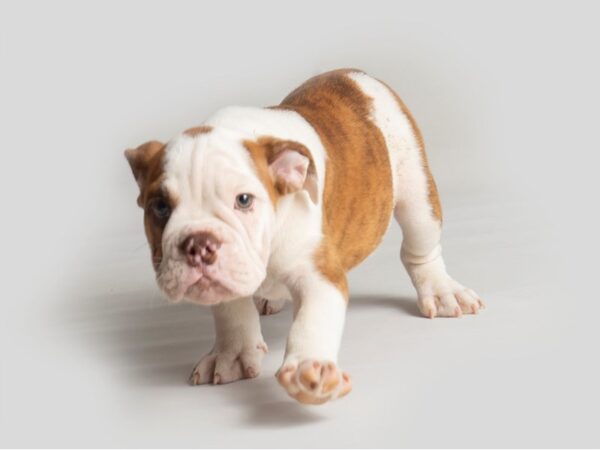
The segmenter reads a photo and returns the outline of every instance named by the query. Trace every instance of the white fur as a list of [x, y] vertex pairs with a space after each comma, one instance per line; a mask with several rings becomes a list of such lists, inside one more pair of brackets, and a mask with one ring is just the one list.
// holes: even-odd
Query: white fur
[[341, 292], [314, 270], [311, 265], [307, 265], [305, 272], [298, 274], [293, 295], [297, 300], [294, 306], [294, 320], [288, 338], [284, 366], [289, 364], [296, 365], [304, 360], [311, 359], [336, 362], [342, 335], [345, 317], [346, 301]]
[[347, 74], [372, 101], [371, 120], [382, 132], [388, 149], [392, 171], [394, 199], [395, 203], [402, 199], [406, 202], [410, 202], [410, 207], [429, 212], [427, 194], [427, 178], [423, 169], [424, 165], [416, 136], [409, 120], [399, 106], [394, 96], [386, 86], [377, 80], [361, 72]]
[[[346, 304], [341, 292], [316, 269], [312, 256], [322, 239], [322, 214], [326, 153], [317, 133], [301, 116], [292, 111], [242, 107], [227, 107], [205, 121], [214, 131], [191, 137], [183, 134], [168, 144], [165, 187], [180, 200], [165, 230], [163, 241], [163, 261], [159, 269], [159, 284], [173, 300], [185, 298], [203, 304], [219, 304], [213, 307], [217, 333], [215, 348], [200, 361], [191, 377], [194, 383], [231, 381], [257, 373], [264, 348], [257, 313], [252, 297], [278, 300], [290, 297], [294, 300], [294, 319], [288, 339], [280, 381], [292, 396], [306, 395], [300, 381], [300, 368], [323, 367], [320, 390], [323, 386], [323, 374], [336, 372], [326, 362], [336, 362], [343, 330]], [[395, 206], [394, 214], [403, 231], [402, 260], [417, 290], [421, 309], [425, 315], [456, 315], [461, 312], [475, 312], [482, 304], [476, 295], [450, 278], [445, 269], [439, 244], [441, 225], [432, 214], [423, 157], [410, 122], [386, 86], [365, 74], [356, 72], [347, 74], [373, 102], [370, 120], [381, 130], [389, 150]], [[253, 162], [243, 144], [246, 139], [255, 140], [263, 135], [300, 142], [310, 151], [316, 170], [316, 198], [304, 190], [282, 197], [275, 210], [254, 170]], [[178, 243], [193, 231], [210, 231], [223, 241], [216, 264], [199, 275], [187, 267], [178, 249]], [[248, 191], [257, 197], [251, 212], [236, 211], [233, 205], [235, 194]], [[227, 287], [227, 293], [217, 290], [207, 293], [194, 288], [199, 276], [211, 277]], [[306, 168], [303, 159], [286, 158], [280, 164], [294, 163], [302, 171], [287, 173], [288, 167], [274, 166], [272, 172], [282, 171], [299, 184], [296, 176]], [[343, 389], [347, 394], [349, 383], [338, 369], [336, 375], [340, 381], [337, 391], [326, 398], [332, 399]]]

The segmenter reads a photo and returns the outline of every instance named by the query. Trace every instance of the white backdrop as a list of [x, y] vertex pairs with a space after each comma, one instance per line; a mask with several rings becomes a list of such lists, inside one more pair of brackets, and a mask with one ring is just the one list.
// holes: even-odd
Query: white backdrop
[[[19, 446], [245, 446], [252, 447], [345, 446], [597, 446], [599, 308], [597, 280], [599, 47], [598, 8], [595, 2], [395, 2], [367, 1], [296, 2], [4, 1], [0, 5], [0, 132], [2, 151], [3, 302], [0, 311], [0, 445]], [[167, 139], [225, 105], [273, 105], [305, 78], [336, 67], [358, 67], [394, 86], [410, 107], [423, 131], [445, 210], [444, 248], [450, 272], [487, 299], [488, 309], [478, 317], [430, 321], [417, 317], [413, 290], [398, 260], [400, 233], [394, 224], [379, 251], [351, 275], [352, 297], [340, 362], [353, 376], [355, 389], [347, 399], [319, 408], [305, 408], [289, 401], [272, 376], [281, 360], [291, 309], [262, 321], [270, 351], [259, 379], [218, 387], [189, 387], [184, 382], [194, 363], [212, 344], [212, 323], [207, 310], [189, 306], [168, 307], [155, 288], [133, 181], [121, 150], [151, 139]]]

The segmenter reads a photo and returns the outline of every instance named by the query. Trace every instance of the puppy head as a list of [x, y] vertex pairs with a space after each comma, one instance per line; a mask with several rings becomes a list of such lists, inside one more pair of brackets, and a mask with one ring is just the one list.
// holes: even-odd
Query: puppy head
[[265, 278], [275, 220], [275, 210], [281, 197], [306, 189], [314, 200], [316, 193], [314, 167], [308, 150], [299, 143], [268, 138], [249, 140], [231, 131], [200, 127], [179, 136], [168, 144], [152, 141], [124, 152], [140, 189], [138, 205], [144, 209], [144, 225], [159, 286], [171, 301], [177, 302], [183, 299], [196, 303], [210, 305], [253, 294]]

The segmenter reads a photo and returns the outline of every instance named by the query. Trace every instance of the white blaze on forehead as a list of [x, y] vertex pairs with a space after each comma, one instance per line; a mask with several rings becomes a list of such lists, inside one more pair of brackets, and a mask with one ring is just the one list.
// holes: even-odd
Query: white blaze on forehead
[[167, 146], [165, 153], [165, 180], [164, 185], [174, 196], [182, 198], [191, 196], [191, 187], [194, 164], [194, 160], [198, 155], [196, 148], [198, 143], [196, 139], [186, 136], [182, 136], [170, 142]]
[[242, 177], [246, 179], [253, 177], [251, 160], [238, 135], [227, 130], [214, 130], [207, 133], [191, 136], [184, 134], [171, 141], [167, 147], [165, 161], [165, 185], [169, 192], [180, 199], [180, 204], [188, 204], [197, 208], [202, 207], [203, 203], [218, 194], [217, 190], [225, 184], [235, 183], [236, 178]]

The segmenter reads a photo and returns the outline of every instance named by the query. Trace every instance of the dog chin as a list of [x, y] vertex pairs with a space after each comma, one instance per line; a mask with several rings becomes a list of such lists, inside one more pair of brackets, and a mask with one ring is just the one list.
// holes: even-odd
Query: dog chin
[[260, 285], [264, 277], [257, 277], [258, 283], [234, 283], [227, 279], [221, 279], [220, 274], [209, 270], [189, 270], [185, 269], [173, 270], [169, 275], [158, 276], [158, 283], [170, 303], [179, 303], [183, 301], [190, 303], [209, 306], [253, 295]]
[[179, 288], [177, 293], [171, 293], [171, 295], [167, 295], [171, 303], [178, 303], [182, 301], [189, 303], [207, 306], [210, 306], [248, 296], [254, 293], [257, 289], [249, 289], [245, 291], [232, 290], [217, 280], [204, 275], [192, 282], [187, 284], [183, 283]]
[[184, 295], [184, 300], [189, 303], [209, 306], [242, 297], [241, 294], [233, 292], [217, 281], [207, 279], [206, 277], [203, 277], [187, 289]]

